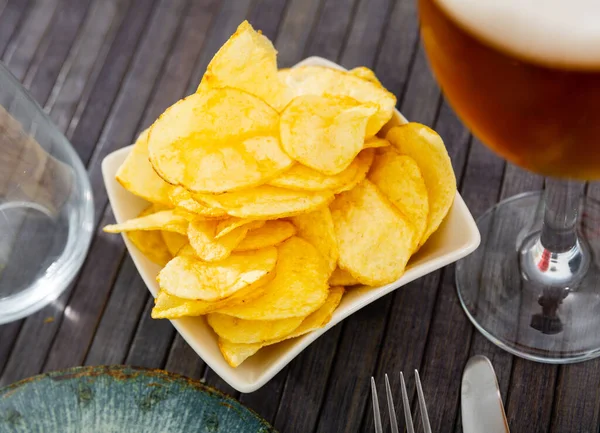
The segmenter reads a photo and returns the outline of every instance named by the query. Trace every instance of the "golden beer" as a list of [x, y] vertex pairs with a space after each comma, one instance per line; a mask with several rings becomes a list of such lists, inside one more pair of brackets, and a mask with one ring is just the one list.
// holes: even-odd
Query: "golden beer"
[[[448, 101], [472, 132], [496, 152], [515, 164], [540, 174], [589, 180], [600, 179], [600, 6], [591, 6], [589, 2], [574, 2], [573, 10], [564, 9], [572, 2], [539, 2], [512, 0], [420, 0], [421, 35], [432, 68]], [[550, 10], [556, 5], [560, 7], [556, 10]], [[585, 11], [584, 7], [596, 10]]]

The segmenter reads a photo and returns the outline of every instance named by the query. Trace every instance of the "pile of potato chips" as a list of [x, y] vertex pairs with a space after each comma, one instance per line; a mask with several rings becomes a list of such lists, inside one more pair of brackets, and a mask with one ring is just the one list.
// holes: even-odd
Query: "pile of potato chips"
[[124, 188], [152, 203], [138, 218], [104, 228], [108, 233], [126, 232], [133, 244], [150, 259], [163, 266], [157, 278], [160, 290], [151, 316], [157, 319], [204, 315], [219, 338], [219, 346], [227, 362], [234, 368], [262, 347], [326, 326], [341, 300], [345, 287], [356, 285], [381, 286], [401, 278], [409, 258], [439, 226], [451, 206], [457, 186], [447, 152], [440, 137], [428, 127], [413, 123], [391, 128], [383, 138], [381, 128], [391, 119], [396, 101], [367, 67], [346, 71], [311, 66], [277, 70], [276, 51], [269, 40], [244, 22], [213, 58], [195, 94], [185, 97], [166, 110], [149, 129], [141, 134], [116, 176]]

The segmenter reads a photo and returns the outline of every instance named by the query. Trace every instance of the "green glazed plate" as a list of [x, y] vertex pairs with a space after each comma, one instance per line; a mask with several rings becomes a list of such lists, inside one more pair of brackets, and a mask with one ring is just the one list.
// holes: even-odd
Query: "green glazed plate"
[[123, 433], [177, 433], [181, 432], [190, 433], [264, 433], [276, 432], [268, 423], [233, 399], [196, 381], [164, 371], [122, 366], [97, 366], [93, 367], [80, 367], [36, 376], [16, 383], [0, 390], [0, 432]]

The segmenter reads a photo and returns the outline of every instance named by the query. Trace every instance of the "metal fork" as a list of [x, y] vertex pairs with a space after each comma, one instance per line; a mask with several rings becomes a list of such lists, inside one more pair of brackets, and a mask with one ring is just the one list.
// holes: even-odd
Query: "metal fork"
[[[419, 406], [424, 433], [432, 433], [418, 370], [415, 370], [415, 379], [418, 397]], [[403, 405], [406, 424], [407, 433], [414, 433], [414, 429], [410, 407], [403, 372], [400, 373]], [[386, 394], [392, 433], [399, 433], [397, 421], [391, 389], [387, 373], [385, 376]], [[383, 431], [375, 382], [372, 376], [371, 381], [372, 398], [374, 417], [375, 433], [383, 433]]]

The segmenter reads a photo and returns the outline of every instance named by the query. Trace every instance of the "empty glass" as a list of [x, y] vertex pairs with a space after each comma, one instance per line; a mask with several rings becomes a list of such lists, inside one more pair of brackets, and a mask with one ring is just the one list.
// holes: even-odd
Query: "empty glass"
[[59, 296], [73, 279], [84, 260], [93, 230], [93, 203], [91, 189], [85, 168], [68, 141], [21, 85], [4, 66], [0, 63], [0, 324], [19, 319], [40, 309]]

